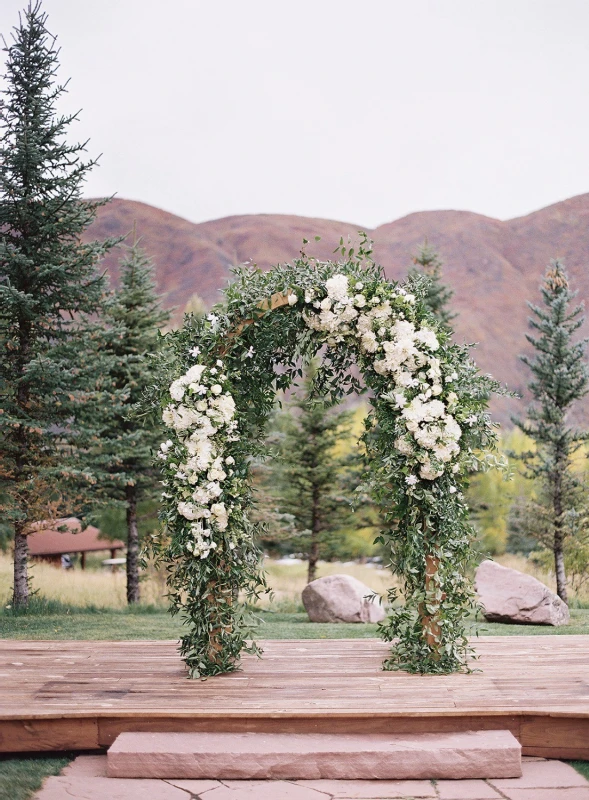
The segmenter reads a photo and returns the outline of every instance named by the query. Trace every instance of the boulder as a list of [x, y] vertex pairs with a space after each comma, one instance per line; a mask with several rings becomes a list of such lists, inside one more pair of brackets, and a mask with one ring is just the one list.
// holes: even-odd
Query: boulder
[[476, 572], [475, 585], [482, 606], [485, 618], [490, 621], [559, 626], [569, 624], [569, 607], [546, 586], [535, 578], [513, 569], [504, 567], [489, 559], [481, 563]]
[[344, 574], [336, 574], [317, 579], [308, 584], [302, 592], [302, 600], [311, 622], [320, 622], [373, 623], [381, 621], [385, 616], [384, 608], [380, 605], [378, 595], [372, 603], [367, 597], [374, 594], [373, 590], [355, 578]]

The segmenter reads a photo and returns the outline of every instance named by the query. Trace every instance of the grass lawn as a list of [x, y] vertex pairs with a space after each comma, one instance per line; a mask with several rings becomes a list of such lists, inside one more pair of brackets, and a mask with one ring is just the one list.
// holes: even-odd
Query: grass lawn
[[[181, 634], [182, 626], [179, 618], [173, 618], [162, 609], [139, 608], [135, 610], [89, 609], [62, 606], [52, 603], [45, 606], [41, 605], [24, 614], [16, 614], [4, 608], [0, 614], [0, 638], [11, 639], [76, 639], [85, 640], [177, 639]], [[275, 639], [336, 638], [371, 638], [377, 636], [377, 626], [368, 624], [331, 624], [309, 623], [306, 613], [281, 613], [263, 610], [260, 614], [262, 621], [257, 638]], [[571, 609], [571, 624], [561, 627], [514, 625], [507, 625], [482, 621], [472, 623], [472, 632], [481, 635], [533, 635], [589, 634], [589, 609]]]
[[47, 776], [58, 775], [72, 758], [66, 757], [58, 757], [34, 756], [21, 758], [0, 758], [0, 800], [28, 800], [41, 786], [43, 779]]

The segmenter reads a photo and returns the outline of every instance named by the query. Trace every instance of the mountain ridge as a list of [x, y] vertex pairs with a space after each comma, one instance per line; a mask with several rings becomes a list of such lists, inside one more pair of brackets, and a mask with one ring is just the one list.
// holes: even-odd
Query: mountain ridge
[[[176, 307], [175, 318], [178, 323], [187, 300], [196, 292], [209, 306], [220, 299], [219, 291], [231, 277], [231, 267], [249, 260], [262, 269], [297, 257], [304, 238], [308, 239], [307, 252], [322, 259], [330, 259], [342, 236], [355, 236], [362, 229], [374, 240], [374, 257], [389, 278], [402, 279], [411, 263], [411, 255], [425, 238], [437, 249], [444, 262], [443, 280], [454, 289], [456, 340], [479, 343], [473, 355], [481, 369], [524, 395], [529, 375], [517, 357], [522, 352], [530, 352], [525, 337], [529, 312], [527, 301], [540, 302], [539, 286], [547, 263], [554, 257], [564, 260], [580, 300], [589, 296], [589, 196], [584, 193], [511, 220], [500, 220], [468, 211], [450, 210], [414, 212], [373, 229], [333, 220], [282, 214], [235, 215], [198, 224], [140, 202], [116, 198], [98, 210], [97, 218], [86, 234], [86, 239], [125, 235], [135, 227], [145, 250], [155, 263], [158, 289], [165, 294], [165, 305]], [[509, 398], [497, 398], [492, 405], [499, 420], [506, 421], [520, 404]], [[118, 254], [110, 253], [104, 261], [115, 283], [118, 276]]]

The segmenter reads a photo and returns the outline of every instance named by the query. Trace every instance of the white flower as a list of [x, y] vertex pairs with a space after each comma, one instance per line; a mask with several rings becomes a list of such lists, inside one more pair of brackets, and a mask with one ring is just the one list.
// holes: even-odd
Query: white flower
[[294, 294], [289, 294], [287, 298], [288, 299], [288, 303], [291, 307], [297, 303], [298, 299], [297, 295], [293, 293]]
[[415, 296], [412, 294], [407, 293], [404, 298], [405, 302], [411, 304], [415, 304]]
[[169, 389], [171, 397], [176, 401], [180, 401], [183, 399], [185, 392], [185, 387], [182, 379], [177, 379], [171, 384]]
[[211, 387], [211, 392], [215, 395], [220, 395], [222, 392], [222, 387], [218, 384], [216, 384]]
[[406, 398], [404, 394], [400, 393], [395, 393], [394, 395], [395, 407], [400, 408], [404, 408], [406, 404]]
[[319, 305], [320, 309], [325, 310], [331, 310], [331, 300], [328, 298], [324, 298], [320, 303]]
[[359, 292], [360, 291], [364, 288], [364, 284], [361, 282], [357, 282], [355, 285], [355, 290], [356, 288]]
[[433, 330], [427, 328], [423, 328], [415, 332], [414, 339], [417, 341], [422, 343], [431, 350], [437, 350], [439, 347], [439, 342], [435, 333]]
[[449, 489], [449, 493], [452, 494], [456, 493], [457, 491], [456, 487], [455, 486], [451, 486]]
[[197, 364], [192, 366], [180, 380], [182, 380], [184, 384], [188, 384], [200, 381], [200, 380], [205, 369], [205, 365], [201, 364]]
[[375, 333], [370, 330], [362, 335], [361, 340], [361, 347], [365, 352], [372, 353], [376, 352], [378, 348], [378, 342]]
[[403, 438], [398, 438], [395, 442], [395, 448], [403, 455], [409, 456], [413, 453], [413, 449], [412, 445]]
[[207, 319], [211, 324], [213, 328], [215, 328], [218, 322], [219, 318], [218, 316], [212, 313], [211, 313], [207, 315]]
[[185, 517], [187, 519], [192, 520], [196, 519], [196, 514], [197, 510], [195, 506], [191, 503], [185, 502], [179, 502], [177, 506], [178, 513]]
[[379, 296], [375, 296], [371, 299], [370, 303], [373, 305], [377, 305], [380, 304], [380, 298]]
[[167, 441], [163, 443], [160, 445], [160, 449], [163, 453], [167, 453], [173, 446], [173, 444], [172, 440], [167, 440]]
[[198, 346], [194, 346], [189, 352], [190, 355], [196, 358], [201, 352], [200, 348]]
[[341, 301], [348, 298], [348, 276], [341, 274], [337, 274], [327, 280], [325, 285], [328, 296], [334, 300]]
[[464, 421], [470, 426], [474, 425], [477, 421], [477, 415], [475, 414], [470, 416]]
[[458, 401], [458, 397], [456, 393], [452, 392], [449, 392], [447, 397], [447, 401], [449, 405], [453, 405], [454, 404]]
[[223, 367], [223, 361], [221, 359], [217, 359], [216, 363], [216, 367], [217, 366], [221, 368]]
[[207, 484], [206, 489], [209, 494], [210, 498], [218, 497], [222, 493], [222, 489], [219, 483], [215, 481], [211, 481]]
[[211, 512], [215, 520], [218, 527], [221, 531], [226, 529], [228, 524], [228, 513], [224, 503], [216, 503], [211, 505]]
[[356, 294], [354, 298], [354, 303], [357, 307], [361, 308], [366, 305], [366, 299], [364, 295], [362, 294]]
[[206, 400], [201, 400], [196, 403], [196, 409], [199, 411], [203, 412], [207, 410], [208, 405]]
[[405, 478], [405, 480], [406, 484], [410, 486], [416, 485], [418, 482], [418, 478], [414, 475], [410, 475]]
[[430, 480], [434, 480], [443, 474], [443, 470], [435, 471], [429, 461], [421, 465], [420, 470], [420, 475], [423, 479]]
[[304, 298], [306, 303], [311, 303], [315, 296], [315, 291], [312, 289], [306, 289]]
[[458, 375], [455, 371], [448, 376], [446, 376], [445, 381], [448, 383], [453, 381], [457, 379], [458, 377]]
[[213, 467], [207, 472], [207, 478], [211, 481], [217, 481], [222, 482], [228, 476], [222, 469]]
[[235, 413], [235, 402], [232, 396], [228, 394], [224, 394], [211, 400], [212, 407], [218, 411], [222, 419], [225, 424], [229, 423], [233, 418]]
[[253, 358], [254, 352], [255, 352], [253, 346], [250, 346], [248, 350], [245, 355], [245, 358]]

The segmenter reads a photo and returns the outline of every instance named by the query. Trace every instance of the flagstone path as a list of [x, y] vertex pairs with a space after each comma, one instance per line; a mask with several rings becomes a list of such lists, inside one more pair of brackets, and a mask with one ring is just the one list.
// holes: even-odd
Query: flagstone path
[[285, 781], [244, 781], [120, 779], [107, 778], [106, 773], [106, 755], [93, 756], [79, 756], [57, 777], [48, 778], [34, 800], [399, 800], [589, 800], [589, 782], [568, 764], [558, 761], [523, 757], [523, 777], [516, 779], [442, 781], [347, 781], [343, 780]]

